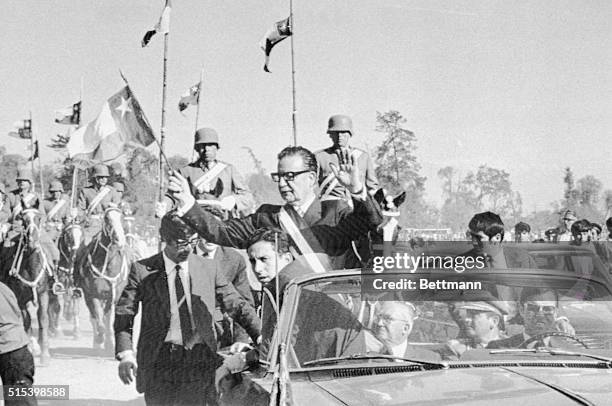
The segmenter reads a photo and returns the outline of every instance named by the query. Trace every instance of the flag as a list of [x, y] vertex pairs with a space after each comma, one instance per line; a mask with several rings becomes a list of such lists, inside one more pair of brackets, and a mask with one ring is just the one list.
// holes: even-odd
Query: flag
[[55, 122], [59, 124], [76, 125], [80, 125], [81, 101], [77, 102], [70, 106], [62, 109], [56, 110], [56, 115]]
[[181, 112], [188, 108], [190, 104], [191, 105], [196, 105], [199, 103], [199, 99], [201, 87], [201, 81], [191, 87], [182, 95], [180, 100], [178, 104], [179, 111]]
[[292, 35], [293, 34], [292, 30], [291, 17], [285, 19], [277, 22], [267, 31], [265, 35], [260, 42], [260, 46], [265, 54], [265, 58], [264, 71], [270, 72], [268, 68], [269, 60], [271, 51], [274, 46], [279, 42]]
[[152, 30], [147, 31], [144, 36], [141, 42], [141, 47], [146, 47], [149, 43], [151, 39], [156, 33], [160, 32], [164, 34], [169, 33], [170, 26], [170, 22], [171, 4], [170, 0], [166, 0], [165, 6], [159, 19], [159, 20]]
[[15, 138], [24, 139], [32, 139], [32, 132], [31, 119], [26, 119], [24, 120], [15, 122], [13, 125], [16, 131], [11, 131], [8, 135]]
[[28, 159], [28, 161], [32, 161], [38, 158], [39, 158], [39, 153], [38, 140], [37, 140], [33, 142], [34, 146], [34, 151]]
[[130, 87], [126, 86], [108, 99], [104, 104], [97, 118], [73, 132], [67, 145], [69, 156], [74, 158], [77, 154], [81, 158], [99, 161], [107, 161], [115, 159], [124, 152], [126, 144], [134, 144], [146, 147], [155, 141], [153, 131]]

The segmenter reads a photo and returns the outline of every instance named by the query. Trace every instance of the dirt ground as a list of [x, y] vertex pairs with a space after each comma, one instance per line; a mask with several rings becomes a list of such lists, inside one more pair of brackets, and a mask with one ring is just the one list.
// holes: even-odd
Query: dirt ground
[[[105, 355], [102, 350], [93, 350], [93, 333], [88, 313], [83, 301], [81, 299], [79, 316], [81, 332], [79, 339], [74, 339], [72, 332], [72, 324], [61, 318], [60, 325], [63, 331], [62, 336], [50, 339], [51, 362], [46, 366], [41, 366], [39, 357], [35, 357], [36, 368], [35, 373], [35, 385], [69, 385], [70, 400], [38, 400], [39, 405], [59, 406], [64, 405], [97, 405], [104, 406], [127, 405], [145, 405], [143, 396], [135, 391], [135, 382], [128, 386], [123, 384], [119, 379], [117, 371], [118, 363], [111, 354]], [[4, 406], [1, 399], [0, 405]]]

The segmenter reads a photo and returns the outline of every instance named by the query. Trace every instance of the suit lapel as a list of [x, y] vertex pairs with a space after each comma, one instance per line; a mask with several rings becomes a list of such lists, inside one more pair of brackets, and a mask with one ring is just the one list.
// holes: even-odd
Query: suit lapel
[[322, 209], [321, 206], [321, 202], [319, 199], [315, 198], [311, 205], [310, 205], [303, 218], [304, 222], [309, 226], [310, 226], [318, 222], [321, 218]]
[[146, 265], [151, 270], [156, 270], [158, 271], [155, 276], [154, 285], [155, 292], [161, 303], [162, 308], [160, 313], [169, 316], [170, 314], [170, 303], [168, 281], [165, 265], [162, 253], [160, 253], [152, 258]]

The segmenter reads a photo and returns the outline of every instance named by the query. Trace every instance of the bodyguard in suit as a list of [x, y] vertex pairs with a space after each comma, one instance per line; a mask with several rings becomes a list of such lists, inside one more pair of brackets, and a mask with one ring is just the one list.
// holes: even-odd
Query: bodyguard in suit
[[[195, 252], [198, 255], [213, 260], [215, 263], [217, 271], [221, 273], [226, 280], [231, 283], [236, 290], [250, 305], [254, 307], [254, 301], [250, 285], [248, 280], [246, 262], [243, 256], [236, 250], [232, 248], [219, 246], [201, 239], [196, 247]], [[229, 315], [221, 309], [221, 304], [218, 302], [215, 310], [215, 325], [217, 333], [217, 339], [220, 348], [228, 346], [237, 341], [247, 343], [249, 342], [249, 337], [245, 330], [239, 325], [233, 322]]]
[[[348, 189], [352, 195], [354, 209], [347, 208], [331, 211], [323, 212], [316, 192], [318, 166], [314, 154], [305, 148], [297, 146], [284, 148], [278, 156], [278, 172], [272, 173], [273, 180], [278, 183], [278, 190], [286, 204], [281, 206], [264, 204], [255, 213], [244, 218], [221, 221], [197, 206], [186, 179], [176, 172], [169, 179], [169, 188], [174, 197], [179, 203], [179, 212], [187, 223], [191, 226], [206, 240], [225, 246], [246, 249], [250, 238], [258, 228], [280, 228], [289, 234], [296, 254], [324, 253], [332, 257], [332, 269], [344, 268], [344, 255], [351, 245], [351, 241], [357, 239], [381, 223], [382, 219], [378, 206], [367, 193], [354, 158], [347, 153], [343, 155], [341, 164], [331, 166], [339, 183]], [[325, 272], [325, 264], [310, 264], [316, 271]]]
[[[170, 212], [163, 217], [160, 231], [161, 237], [166, 243], [164, 250], [153, 256], [134, 263], [131, 268], [127, 284], [117, 304], [115, 316], [116, 356], [119, 361], [119, 377], [126, 384], [131, 383], [135, 374], [137, 390], [145, 395], [147, 405], [182, 405], [186, 404], [207, 405], [216, 404], [216, 392], [214, 388], [214, 372], [221, 362], [217, 352], [213, 315], [215, 307], [215, 295], [220, 297], [225, 309], [244, 327], [256, 343], [260, 334], [260, 322], [253, 309], [214, 268], [214, 261], [191, 254], [197, 238], [174, 212]], [[139, 302], [141, 306], [142, 319], [136, 359], [132, 350], [132, 329]]]

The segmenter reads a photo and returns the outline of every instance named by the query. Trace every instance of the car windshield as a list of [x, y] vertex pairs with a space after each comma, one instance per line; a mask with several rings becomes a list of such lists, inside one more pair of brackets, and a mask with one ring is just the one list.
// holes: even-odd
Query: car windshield
[[[362, 274], [327, 276], [304, 283], [297, 292], [298, 298], [293, 317], [289, 343], [291, 359], [297, 368], [334, 363], [343, 364], [375, 359], [378, 354], [382, 362], [396, 361], [437, 362], [468, 359], [475, 354], [484, 354], [488, 360], [528, 357], [532, 359], [549, 359], [554, 355], [544, 349], [560, 349], [559, 354], [578, 352], [612, 357], [612, 299], [609, 289], [600, 282], [567, 276], [559, 271], [554, 276], [517, 271], [517, 273], [482, 273], [477, 275], [405, 274], [392, 280], [401, 282], [390, 289], [373, 292], [365, 287], [372, 285], [372, 279], [380, 276]], [[480, 282], [475, 286], [450, 284], [467, 281]], [[525, 349], [525, 351], [501, 351], [509, 349]], [[409, 280], [415, 283], [412, 290]]]

